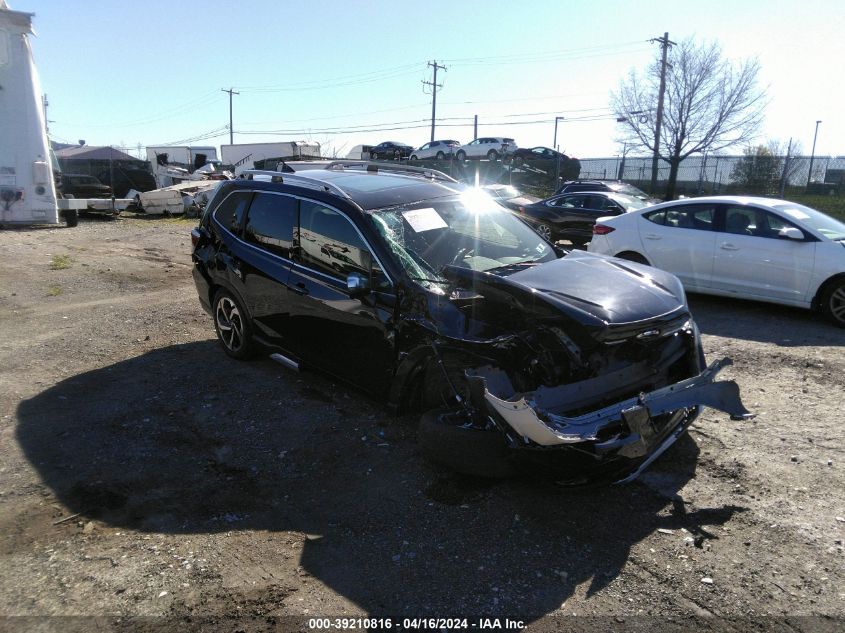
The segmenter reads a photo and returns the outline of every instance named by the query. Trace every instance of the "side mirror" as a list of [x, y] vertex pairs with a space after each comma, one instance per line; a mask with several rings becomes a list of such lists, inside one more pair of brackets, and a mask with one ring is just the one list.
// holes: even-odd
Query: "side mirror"
[[793, 227], [785, 227], [779, 231], [778, 235], [780, 238], [784, 238], [794, 240], [798, 240], [800, 241], [806, 239], [803, 233], [800, 229]]
[[364, 296], [369, 293], [371, 289], [370, 285], [370, 281], [368, 277], [359, 272], [350, 272], [347, 277], [347, 288], [351, 298], [359, 298]]

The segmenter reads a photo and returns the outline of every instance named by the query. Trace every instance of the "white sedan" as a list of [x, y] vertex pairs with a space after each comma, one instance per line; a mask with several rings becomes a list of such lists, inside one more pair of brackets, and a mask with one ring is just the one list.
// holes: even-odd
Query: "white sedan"
[[845, 328], [845, 223], [806, 206], [778, 199], [732, 196], [716, 196], [666, 202], [612, 218], [598, 218], [588, 250], [651, 265], [676, 274], [688, 291], [758, 300], [820, 310], [835, 324]]

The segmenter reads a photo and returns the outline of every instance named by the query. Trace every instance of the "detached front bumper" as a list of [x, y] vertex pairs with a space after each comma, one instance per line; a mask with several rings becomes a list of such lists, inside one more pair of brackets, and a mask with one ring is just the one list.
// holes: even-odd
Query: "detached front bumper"
[[481, 394], [488, 411], [516, 448], [552, 449], [569, 447], [593, 456], [594, 460], [626, 461], [632, 468], [620, 481], [629, 481], [635, 478], [655, 459], [680, 437], [704, 406], [728, 413], [732, 419], [747, 419], [754, 416], [742, 405], [737, 384], [732, 381], [714, 381], [718, 372], [732, 362], [727, 358], [713, 363], [696, 376], [616, 403], [585, 414], [568, 416], [564, 412], [572, 406], [572, 395], [579, 385], [567, 385], [516, 396], [503, 371], [487, 367], [467, 373], [476, 394]]

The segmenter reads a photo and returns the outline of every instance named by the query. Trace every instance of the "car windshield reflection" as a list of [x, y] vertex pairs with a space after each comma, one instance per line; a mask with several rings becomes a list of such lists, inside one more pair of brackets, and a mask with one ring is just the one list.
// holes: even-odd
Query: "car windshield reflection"
[[371, 217], [378, 231], [394, 256], [411, 277], [426, 283], [446, 283], [440, 272], [447, 266], [457, 266], [479, 271], [486, 271], [519, 264], [548, 262], [557, 257], [551, 245], [485, 194], [477, 190], [468, 190], [460, 196], [428, 201], [374, 212]]

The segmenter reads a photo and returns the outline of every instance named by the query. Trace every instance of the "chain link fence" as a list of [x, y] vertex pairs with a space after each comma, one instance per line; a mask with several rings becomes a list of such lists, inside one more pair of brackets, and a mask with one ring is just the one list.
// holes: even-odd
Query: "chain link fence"
[[[809, 193], [832, 195], [842, 195], [845, 191], [845, 156], [830, 157], [822, 156], [793, 156], [787, 161], [785, 156], [774, 156], [768, 158], [772, 166], [768, 177], [762, 182], [755, 182], [752, 187], [738, 172], [737, 167], [749, 157], [741, 155], [697, 155], [688, 158], [679, 165], [676, 189], [676, 195], [694, 195], [748, 193], [771, 194], [780, 191], [782, 180], [784, 188], [806, 188]], [[581, 159], [580, 179], [620, 179], [646, 190], [650, 188], [652, 157], [623, 157]], [[658, 162], [658, 190], [664, 190], [671, 168], [663, 160]]]

